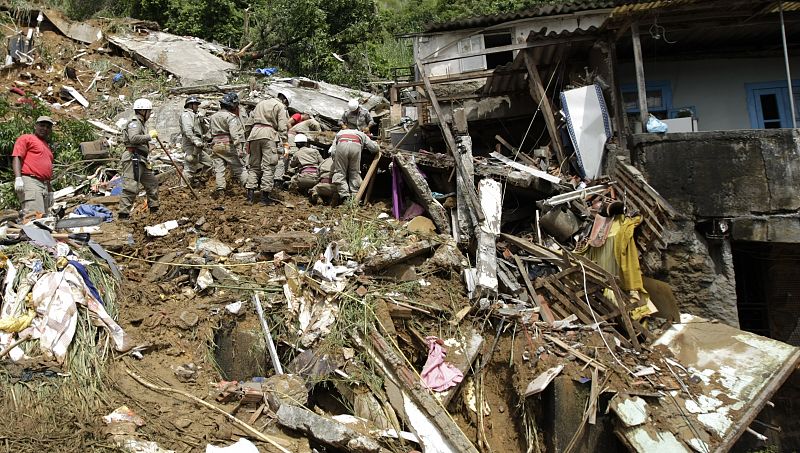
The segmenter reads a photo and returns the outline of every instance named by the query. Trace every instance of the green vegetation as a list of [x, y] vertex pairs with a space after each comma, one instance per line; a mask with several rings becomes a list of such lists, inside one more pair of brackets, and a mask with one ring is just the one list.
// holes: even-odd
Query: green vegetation
[[236, 48], [252, 43], [244, 62], [246, 67], [279, 67], [282, 75], [299, 75], [358, 88], [366, 88], [369, 82], [391, 78], [393, 68], [412, 66], [413, 62], [409, 40], [397, 36], [422, 31], [427, 24], [452, 20], [477, 15], [505, 13], [524, 10], [545, 0], [194, 0], [101, 0], [94, 2], [79, 0], [49, 0], [52, 5], [62, 8], [74, 19], [83, 19], [93, 16], [127, 16], [155, 21], [172, 33], [195, 36]]

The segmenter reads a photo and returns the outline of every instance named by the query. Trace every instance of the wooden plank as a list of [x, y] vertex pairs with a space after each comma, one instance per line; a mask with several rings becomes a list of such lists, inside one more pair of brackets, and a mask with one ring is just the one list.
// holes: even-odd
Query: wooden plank
[[560, 162], [563, 162], [565, 155], [556, 124], [553, 108], [547, 95], [538, 71], [533, 55], [532, 50], [526, 50], [524, 55], [526, 67], [528, 71], [529, 90], [534, 101], [539, 104], [541, 109], [550, 138]]
[[593, 323], [589, 317], [581, 310], [576, 307], [565, 295], [554, 286], [554, 284], [559, 284], [555, 281], [550, 281], [547, 279], [543, 279], [544, 286], [552, 296], [555, 296], [558, 301], [563, 305], [570, 314], [575, 314], [584, 324], [589, 325]]
[[485, 221], [477, 231], [476, 270], [476, 286], [475, 297], [478, 298], [496, 295], [498, 287], [497, 266], [497, 251], [496, 246], [497, 236], [500, 232], [502, 208], [502, 187], [500, 183], [487, 177], [479, 182], [481, 209], [486, 215]]
[[407, 423], [413, 424], [412, 415], [404, 409], [409, 408], [409, 403], [424, 416], [421, 421], [427, 423], [432, 428], [437, 429], [437, 434], [446, 440], [447, 445], [438, 446], [453, 451], [469, 453], [478, 453], [477, 449], [453, 420], [451, 416], [429, 390], [424, 388], [418, 374], [410, 368], [397, 349], [374, 329], [367, 339], [362, 339], [357, 332], [351, 333], [355, 339], [373, 359], [378, 369], [386, 377], [387, 393], [389, 393], [389, 382], [401, 391], [402, 401], [398, 401], [390, 395], [390, 401], [397, 411], [405, 416]]
[[317, 246], [317, 236], [311, 233], [299, 231], [289, 231], [280, 233], [257, 237], [252, 238], [258, 243], [258, 250], [263, 253], [276, 253], [283, 251], [289, 253], [294, 253], [309, 250]]
[[513, 153], [515, 158], [519, 157], [521, 160], [525, 161], [526, 165], [532, 166], [536, 168], [537, 163], [529, 156], [518, 149], [519, 148], [514, 147], [501, 136], [499, 135], [495, 135], [495, 139], [502, 145], [506, 148]]
[[639, 107], [640, 111], [640, 118], [642, 125], [643, 132], [646, 132], [647, 119], [649, 118], [646, 94], [646, 86], [642, 55], [641, 44], [639, 32], [639, 26], [638, 22], [634, 22], [631, 26], [633, 48], [636, 77]]
[[359, 203], [365, 192], [370, 184], [372, 184], [374, 176], [377, 170], [378, 164], [382, 157], [382, 152], [379, 151], [374, 157], [372, 162], [358, 191], [355, 197], [355, 202]]
[[406, 154], [398, 153], [395, 157], [396, 162], [405, 178], [406, 182], [410, 187], [416, 196], [418, 200], [425, 208], [434, 224], [441, 233], [449, 235], [451, 231], [450, 224], [446, 211], [442, 205], [434, 198], [431, 190], [427, 182], [412, 159]]
[[591, 358], [571, 347], [567, 344], [561, 340], [548, 334], [543, 334], [545, 339], [554, 343], [563, 349], [573, 354], [577, 358], [587, 364], [595, 368], [599, 371], [605, 373], [607, 370], [605, 366]]
[[[527, 268], [523, 263], [519, 256], [515, 254], [511, 254], [514, 260], [526, 286], [534, 306], [539, 307], [538, 300], [538, 295], [535, 290], [531, 281]], [[543, 313], [544, 320], [549, 323], [551, 323], [553, 319], [547, 319], [547, 314]]]

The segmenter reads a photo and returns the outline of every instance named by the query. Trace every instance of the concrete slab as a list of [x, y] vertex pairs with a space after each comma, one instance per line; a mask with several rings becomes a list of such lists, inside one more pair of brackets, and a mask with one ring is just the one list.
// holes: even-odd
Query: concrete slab
[[213, 53], [223, 53], [224, 49], [196, 38], [190, 38], [178, 36], [162, 32], [150, 31], [144, 34], [130, 34], [109, 36], [108, 40], [113, 44], [130, 53], [142, 64], [156, 70], [162, 69], [178, 77], [182, 86], [188, 86], [212, 84], [226, 84], [228, 80], [226, 71], [236, 69], [236, 66], [223, 60]]

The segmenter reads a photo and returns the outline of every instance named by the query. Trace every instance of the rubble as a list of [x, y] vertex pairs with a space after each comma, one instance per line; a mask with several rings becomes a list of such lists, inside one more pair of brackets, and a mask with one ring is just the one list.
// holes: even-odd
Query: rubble
[[[46, 14], [64, 35], [90, 46], [88, 55], [107, 41], [147, 66], [176, 76], [181, 86], [155, 87], [158, 109], [152, 123], [166, 139], [150, 155], [162, 185], [162, 209], [152, 215], [141, 201], [127, 223], [114, 218], [119, 180], [113, 159], [119, 154], [119, 130], [133, 91], [114, 91], [117, 72], [134, 81], [135, 63], [103, 72], [77, 67], [84, 84], [49, 77], [45, 86], [64, 87], [73, 100], [59, 103], [60, 115], [84, 116], [105, 138], [81, 142], [80, 179], [58, 193], [66, 211], [52, 218], [8, 220], [3, 226], [0, 361], [10, 380], [1, 389], [32, 379], [58, 382], [59, 397], [45, 386], [14, 386], [25, 398], [0, 390], [0, 400], [8, 408], [27, 403], [71, 426], [86, 426], [86, 438], [99, 443], [108, 432], [90, 432], [111, 403], [125, 405], [103, 419], [126, 449], [235, 451], [269, 446], [279, 451], [310, 451], [321, 446], [359, 452], [408, 451], [444, 452], [605, 450], [598, 439], [615, 435], [630, 451], [723, 451], [733, 446], [800, 361], [797, 348], [682, 312], [669, 282], [657, 280], [653, 267], [679, 214], [628, 160], [612, 154], [614, 136], [600, 85], [590, 83], [562, 92], [571, 145], [558, 135], [557, 106], [551, 101], [533, 53], [522, 50], [517, 70], [526, 75], [524, 88], [541, 109], [540, 141], [532, 145], [511, 131], [480, 131], [463, 108], [445, 108], [420, 60], [419, 105], [431, 104], [416, 120], [393, 122], [388, 101], [382, 96], [303, 78], [266, 78], [246, 84], [228, 84], [238, 69], [221, 59], [230, 49], [153, 30], [113, 33]], [[349, 99], [356, 98], [385, 126], [374, 133], [383, 148], [370, 163], [362, 189], [348, 206], [314, 206], [297, 194], [282, 193], [276, 206], [247, 205], [238, 187], [216, 200], [208, 183], [195, 189], [181, 183], [185, 155], [176, 143], [177, 118], [187, 94], [200, 94], [205, 112], [212, 112], [222, 91], [239, 91], [244, 107], [270, 96], [288, 95], [292, 112], [314, 113], [326, 129], [311, 139], [323, 152]], [[10, 410], [0, 421], [22, 439], [33, 431]], [[428, 139], [429, 150], [400, 147], [411, 136]], [[37, 84], [38, 97], [54, 108], [56, 97]], [[591, 99], [592, 112], [580, 112], [574, 97]], [[94, 446], [77, 439], [69, 447], [78, 452]], [[21, 68], [38, 56], [20, 50]], [[392, 146], [386, 126], [403, 135]], [[578, 162], [569, 161], [570, 146], [576, 150]]]

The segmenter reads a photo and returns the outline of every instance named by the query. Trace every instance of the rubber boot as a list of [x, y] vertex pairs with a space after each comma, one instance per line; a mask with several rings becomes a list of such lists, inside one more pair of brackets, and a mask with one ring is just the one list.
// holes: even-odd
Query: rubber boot
[[275, 201], [271, 199], [273, 192], [262, 192], [261, 197], [260, 203], [265, 206], [271, 206], [275, 204]]
[[253, 189], [247, 189], [246, 192], [246, 199], [248, 203], [253, 204], [255, 199], [255, 190]]

